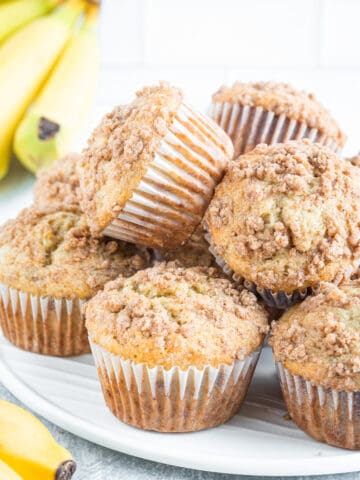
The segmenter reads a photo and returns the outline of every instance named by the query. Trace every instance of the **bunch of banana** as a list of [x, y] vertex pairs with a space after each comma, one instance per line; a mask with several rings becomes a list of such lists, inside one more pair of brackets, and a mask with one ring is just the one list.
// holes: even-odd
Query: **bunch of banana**
[[0, 399], [0, 480], [70, 480], [75, 472], [76, 464], [71, 455], [66, 449], [57, 444], [52, 436], [45, 426], [30, 413], [15, 405]]
[[[2, 133], [0, 137], [0, 179], [6, 175], [13, 149], [17, 151], [20, 161], [32, 171], [47, 165], [72, 148], [79, 129], [86, 119], [94, 92], [98, 69], [98, 50], [96, 30], [98, 7], [81, 0], [7, 0], [0, 8], [0, 38], [7, 37], [0, 45], [0, 129]], [[54, 7], [61, 4], [47, 15], [36, 18]], [[9, 33], [25, 23], [27, 24], [8, 37]], [[85, 11], [85, 20], [79, 31], [79, 21], [83, 19]], [[1, 11], [6, 6], [8, 10]]]
[[61, 57], [52, 72], [50, 77], [30, 107], [16, 131], [14, 141], [14, 150], [17, 157], [26, 168], [33, 172], [47, 167], [56, 160], [72, 150], [81, 129], [85, 125], [89, 115], [96, 87], [99, 59], [99, 52], [97, 38], [98, 6], [94, 5], [89, 5], [82, 27], [73, 35]]

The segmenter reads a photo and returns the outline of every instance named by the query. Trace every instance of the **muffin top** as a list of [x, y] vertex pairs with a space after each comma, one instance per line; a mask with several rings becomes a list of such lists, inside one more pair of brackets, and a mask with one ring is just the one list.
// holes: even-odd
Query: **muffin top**
[[118, 216], [123, 206], [139, 184], [161, 141], [165, 136], [179, 108], [183, 98], [182, 91], [166, 83], [160, 83], [160, 86], [146, 87], [136, 93], [136, 99], [129, 105], [117, 107], [103, 118], [100, 124], [94, 131], [83, 153], [79, 168], [80, 180], [82, 195], [82, 207], [89, 219], [89, 223], [92, 230], [102, 230]]
[[175, 365], [183, 369], [194, 366], [200, 369], [209, 364], [215, 367], [222, 363], [230, 364], [236, 359], [242, 359], [261, 346], [264, 336], [268, 329], [266, 312], [253, 294], [245, 290], [240, 292], [233, 287], [229, 280], [218, 277], [215, 269], [200, 267], [186, 269], [169, 262], [144, 270], [127, 279], [121, 278], [107, 284], [105, 289], [88, 302], [84, 308], [87, 327], [92, 340], [110, 352], [137, 363], [146, 362], [150, 367], [161, 366], [168, 369]]
[[313, 286], [322, 281], [339, 281], [351, 270], [360, 256], [360, 171], [327, 149], [304, 139], [305, 141], [271, 145], [261, 144], [232, 163], [224, 179], [219, 186], [205, 216], [205, 224], [210, 231], [212, 247], [235, 273], [260, 287], [289, 293], [295, 290]]
[[104, 284], [120, 275], [130, 276], [140, 269], [148, 266], [148, 252], [130, 244], [114, 241], [104, 237], [98, 238], [91, 236], [83, 215], [79, 214], [76, 208], [63, 206], [60, 212], [56, 206], [41, 209], [29, 208], [22, 211], [16, 219], [8, 221], [0, 230], [0, 281], [13, 288], [35, 295], [86, 299], [94, 295]]
[[273, 322], [270, 341], [276, 360], [283, 363], [286, 368], [294, 375], [300, 375], [315, 385], [338, 390], [354, 391], [360, 389], [360, 281], [337, 287], [331, 284], [322, 285], [317, 294], [309, 297], [303, 302], [290, 308], [281, 318], [278, 322]]
[[41, 171], [37, 174], [37, 179], [34, 190], [34, 201], [37, 206], [42, 207], [46, 207], [54, 205], [73, 205], [80, 209], [79, 200], [79, 177], [77, 173], [77, 166], [80, 160], [80, 155], [75, 153], [71, 153], [60, 159], [52, 165], [49, 169]]
[[343, 146], [345, 142], [345, 136], [341, 131], [337, 123], [325, 108], [320, 104], [312, 93], [309, 94], [304, 91], [298, 91], [288, 84], [273, 82], [243, 82], [237, 81], [231, 87], [223, 86], [213, 95], [213, 102], [226, 103], [234, 103], [256, 107], [261, 107], [278, 115], [284, 114], [289, 118], [299, 122], [305, 122], [309, 127], [317, 129], [331, 138], [336, 141], [339, 146]]
[[177, 261], [182, 266], [186, 268], [200, 266], [218, 268], [214, 257], [209, 250], [209, 244], [204, 237], [205, 233], [203, 227], [199, 225], [186, 244], [179, 248], [171, 250], [154, 250], [156, 260], [161, 261]]

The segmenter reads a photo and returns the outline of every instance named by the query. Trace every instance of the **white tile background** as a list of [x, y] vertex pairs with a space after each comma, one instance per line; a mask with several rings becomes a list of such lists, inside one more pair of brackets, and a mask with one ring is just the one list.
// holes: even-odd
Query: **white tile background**
[[102, 60], [102, 71], [97, 106], [97, 113], [103, 113], [114, 105], [131, 99], [134, 91], [143, 85], [153, 83], [161, 79], [168, 80], [183, 88], [191, 103], [205, 110], [211, 95], [222, 83], [232, 83], [235, 79], [250, 80], [274, 80], [289, 81], [297, 87], [313, 91], [338, 120], [349, 139], [344, 154], [355, 154], [360, 148], [360, 0], [103, 0], [101, 28]]

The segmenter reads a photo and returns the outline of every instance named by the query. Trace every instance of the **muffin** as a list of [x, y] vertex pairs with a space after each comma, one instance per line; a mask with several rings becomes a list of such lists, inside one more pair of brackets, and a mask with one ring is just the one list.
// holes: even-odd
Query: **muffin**
[[177, 248], [186, 242], [198, 225], [229, 160], [233, 154], [233, 147], [230, 139], [213, 121], [184, 103], [182, 91], [163, 82], [158, 86], [146, 87], [137, 93], [137, 97], [130, 105], [118, 107], [106, 116], [93, 133], [83, 154], [79, 170], [83, 209], [93, 232], [101, 232], [112, 237], [156, 248]]
[[205, 238], [205, 232], [202, 226], [200, 224], [185, 245], [177, 249], [167, 250], [162, 250], [156, 249], [153, 251], [156, 262], [163, 262], [176, 261], [177, 263], [186, 268], [200, 266], [218, 268], [215, 258], [209, 250], [209, 245]]
[[223, 424], [236, 413], [246, 394], [267, 328], [267, 316], [265, 310], [257, 301], [255, 296], [244, 289], [240, 292], [233, 287], [229, 280], [218, 277], [215, 269], [203, 267], [189, 268], [178, 267], [172, 263], [162, 264], [140, 272], [127, 279], [120, 278], [110, 283], [85, 305], [84, 309], [90, 341], [106, 403], [114, 415], [127, 424], [143, 429], [167, 432], [184, 432], [201, 430]]
[[271, 306], [286, 308], [306, 295], [309, 290], [323, 281], [339, 283], [348, 277], [360, 262], [360, 171], [328, 149], [307, 140], [271, 145], [260, 144], [252, 151], [239, 157], [231, 166], [218, 188], [205, 216], [205, 222], [212, 251], [228, 271], [232, 271], [238, 279], [244, 279], [247, 287], [254, 290]]
[[271, 337], [269, 342], [272, 346], [278, 369], [283, 396], [290, 416], [301, 429], [316, 439], [343, 448], [360, 449], [360, 418], [359, 414], [360, 398], [360, 282], [354, 282], [338, 287], [328, 284], [320, 289], [316, 295], [308, 297], [302, 304], [294, 306], [284, 314], [277, 323], [273, 323]]
[[34, 203], [39, 207], [47, 207], [58, 204], [65, 205], [73, 205], [80, 209], [79, 198], [79, 177], [77, 171], [77, 166], [80, 160], [80, 155], [75, 153], [71, 153], [55, 162], [49, 169], [40, 171], [37, 175], [37, 178], [34, 189]]
[[308, 138], [312, 141], [326, 146], [335, 151], [341, 150], [345, 142], [345, 137], [336, 122], [325, 108], [318, 102], [313, 94], [295, 90], [291, 85], [283, 83], [267, 82], [254, 82], [246, 83], [237, 81], [231, 87], [223, 86], [212, 96], [211, 117], [228, 133], [234, 144], [235, 156], [251, 150], [258, 144], [263, 143], [271, 144]]
[[90, 352], [84, 321], [80, 311], [83, 302], [93, 296], [105, 283], [121, 274], [127, 276], [134, 274], [137, 270], [148, 267], [149, 262], [147, 253], [130, 244], [120, 243], [108, 238], [98, 238], [91, 236], [84, 219], [73, 206], [59, 211], [57, 206], [40, 209], [32, 208], [23, 210], [15, 220], [8, 221], [0, 230], [0, 324], [6, 338], [18, 347], [33, 352], [61, 356], [75, 355]]

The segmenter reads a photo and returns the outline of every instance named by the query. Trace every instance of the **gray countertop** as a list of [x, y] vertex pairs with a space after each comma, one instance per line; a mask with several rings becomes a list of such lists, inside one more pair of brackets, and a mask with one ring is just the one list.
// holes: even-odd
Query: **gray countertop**
[[[237, 475], [228, 475], [203, 472], [164, 465], [140, 459], [106, 449], [70, 434], [42, 419], [53, 434], [57, 441], [70, 450], [76, 459], [78, 466], [77, 472], [74, 477], [74, 480], [190, 480], [244, 480], [255, 477], [245, 477]], [[360, 472], [355, 473], [320, 477], [295, 477], [299, 480], [305, 478], [314, 480], [322, 478], [328, 480], [333, 480], [337, 479], [346, 480], [360, 480]], [[3, 387], [0, 383], [0, 398], [22, 405]], [[264, 477], [256, 477], [259, 480]], [[275, 477], [266, 477], [270, 479]]]

